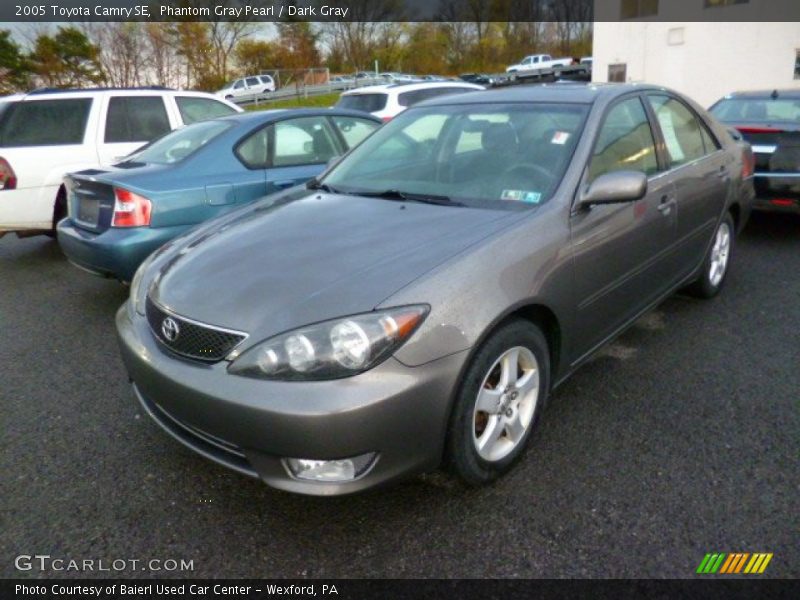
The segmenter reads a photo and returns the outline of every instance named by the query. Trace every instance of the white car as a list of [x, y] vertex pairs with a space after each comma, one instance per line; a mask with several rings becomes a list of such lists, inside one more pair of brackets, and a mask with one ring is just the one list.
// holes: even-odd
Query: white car
[[481, 86], [464, 82], [420, 82], [422, 83], [377, 85], [359, 88], [342, 93], [335, 107], [357, 110], [370, 113], [386, 122], [399, 114], [407, 108], [421, 101], [450, 94], [458, 94], [486, 89]]
[[272, 77], [268, 75], [254, 75], [238, 79], [229, 84], [224, 88], [216, 92], [216, 95], [227, 100], [233, 101], [242, 100], [249, 100], [276, 90], [276, 84]]
[[239, 107], [206, 93], [170, 90], [163, 88], [129, 89], [42, 90], [0, 99], [0, 236], [13, 231], [19, 234], [51, 233], [58, 221], [66, 215], [66, 192], [61, 180], [66, 173], [112, 165], [150, 141], [182, 125], [243, 111]]

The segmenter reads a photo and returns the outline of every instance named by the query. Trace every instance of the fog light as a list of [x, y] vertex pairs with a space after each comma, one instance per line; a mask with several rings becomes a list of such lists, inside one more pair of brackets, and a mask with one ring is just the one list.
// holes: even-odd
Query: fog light
[[368, 453], [356, 457], [336, 460], [320, 460], [287, 458], [285, 462], [291, 474], [298, 479], [327, 482], [334, 482], [351, 481], [363, 475], [371, 468], [375, 461], [376, 453]]

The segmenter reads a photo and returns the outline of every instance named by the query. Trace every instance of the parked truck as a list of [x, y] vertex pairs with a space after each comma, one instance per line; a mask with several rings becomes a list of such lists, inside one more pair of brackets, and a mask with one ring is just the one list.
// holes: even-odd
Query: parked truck
[[512, 81], [520, 81], [524, 80], [533, 81], [539, 80], [552, 81], [560, 79], [581, 80], [588, 81], [591, 77], [591, 65], [570, 57], [554, 59], [548, 54], [535, 54], [524, 57], [519, 63], [507, 67], [506, 71]]

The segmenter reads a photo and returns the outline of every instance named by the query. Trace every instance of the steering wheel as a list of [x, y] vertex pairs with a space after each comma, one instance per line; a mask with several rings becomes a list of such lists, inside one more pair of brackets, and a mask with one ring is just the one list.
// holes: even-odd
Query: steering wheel
[[543, 188], [553, 177], [551, 173], [541, 166], [533, 163], [528, 162], [526, 163], [520, 163], [511, 166], [504, 170], [501, 176], [501, 182], [505, 182], [505, 180], [516, 176], [521, 180], [526, 180], [530, 178], [529, 176], [533, 175], [532, 179], [537, 183], [541, 183]]

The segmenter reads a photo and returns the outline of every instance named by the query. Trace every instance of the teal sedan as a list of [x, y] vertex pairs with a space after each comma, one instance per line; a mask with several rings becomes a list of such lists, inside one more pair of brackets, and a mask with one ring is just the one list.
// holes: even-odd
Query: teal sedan
[[67, 175], [64, 181], [68, 197], [68, 216], [57, 225], [60, 246], [72, 264], [95, 274], [130, 281], [138, 266], [157, 248], [196, 225], [262, 197], [305, 182], [322, 172], [329, 161], [348, 151], [381, 125], [381, 120], [361, 112], [337, 109], [294, 109], [245, 113], [196, 123], [170, 133], [143, 148], [108, 170], [88, 170]]

